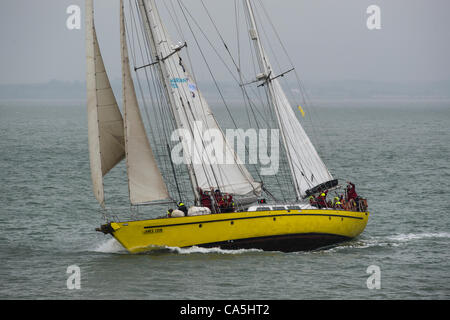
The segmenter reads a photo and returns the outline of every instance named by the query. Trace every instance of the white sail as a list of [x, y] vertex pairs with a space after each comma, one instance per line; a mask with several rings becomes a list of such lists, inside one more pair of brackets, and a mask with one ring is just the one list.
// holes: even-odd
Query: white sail
[[245, 5], [251, 24], [250, 36], [254, 43], [258, 58], [259, 65], [262, 73], [262, 77], [267, 84], [268, 91], [277, 120], [291, 173], [297, 197], [301, 198], [306, 196], [306, 191], [318, 185], [334, 179], [321, 159], [297, 118], [279, 82], [276, 78], [267, 56], [260, 40], [259, 35], [250, 0], [245, 0]]
[[[162, 22], [154, 0], [141, 0], [141, 10], [146, 10], [143, 14], [143, 21], [147, 23], [147, 31], [153, 45], [152, 52], [156, 52], [161, 65], [163, 77], [169, 92], [174, 116], [176, 120], [178, 128], [187, 129], [193, 139], [182, 139], [184, 156], [192, 172], [191, 180], [199, 187], [203, 189], [218, 188], [222, 191], [238, 195], [252, 194], [260, 194], [261, 186], [260, 182], [255, 182], [226, 139], [215, 118], [207, 102], [198, 89], [194, 80], [188, 72], [178, 53], [179, 48], [175, 48]], [[213, 152], [205, 152], [204, 133], [209, 130], [218, 133], [217, 139], [209, 144], [220, 156], [220, 160], [212, 157]]]
[[103, 176], [109, 172], [115, 165], [123, 159], [125, 154], [124, 147], [123, 120], [111, 87], [104, 65], [97, 39], [94, 23], [93, 0], [86, 0], [86, 52], [87, 74], [87, 101], [88, 133], [91, 175], [94, 194], [99, 203], [104, 206]]
[[310, 140], [297, 118], [277, 78], [272, 81], [274, 105], [277, 114], [279, 126], [283, 136], [286, 149], [288, 154], [287, 157], [291, 160], [293, 178], [297, 185], [301, 197], [305, 196], [307, 190], [322, 183], [332, 180], [333, 178], [326, 167]]
[[133, 82], [130, 71], [125, 29], [123, 4], [123, 0], [120, 0], [120, 21], [122, 68], [122, 77], [123, 99], [125, 143], [126, 158], [130, 201], [133, 205], [160, 200], [166, 200], [170, 198], [169, 194], [157, 165], [150, 145], [147, 136], [140, 112]]

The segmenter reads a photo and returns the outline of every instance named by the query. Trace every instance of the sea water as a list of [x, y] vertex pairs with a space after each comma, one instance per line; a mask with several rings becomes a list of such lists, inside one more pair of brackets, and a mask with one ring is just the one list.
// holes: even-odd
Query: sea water
[[[324, 250], [292, 253], [194, 248], [173, 248], [149, 254], [129, 254], [112, 237], [94, 231], [104, 221], [92, 192], [89, 167], [85, 103], [28, 102], [0, 103], [0, 280], [0, 299], [450, 299], [450, 220], [449, 216], [450, 166], [450, 102], [373, 101], [369, 103], [341, 102], [314, 108], [316, 130], [304, 124], [330, 171], [344, 183], [347, 179], [355, 183], [359, 193], [367, 198], [371, 214], [366, 229], [358, 238]], [[124, 163], [120, 163], [105, 179], [106, 196], [111, 206], [127, 208], [128, 198]], [[221, 124], [228, 125], [223, 108], [217, 108], [216, 113]], [[75, 276], [79, 287], [71, 285]], [[373, 287], [374, 275], [380, 281]], [[152, 212], [153, 217], [165, 212]]]

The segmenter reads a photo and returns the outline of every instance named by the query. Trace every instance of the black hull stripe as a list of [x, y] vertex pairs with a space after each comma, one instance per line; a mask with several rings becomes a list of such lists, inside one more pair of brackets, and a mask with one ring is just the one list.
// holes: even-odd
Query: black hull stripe
[[356, 219], [360, 220], [364, 219], [362, 217], [348, 216], [344, 215], [326, 214], [276, 214], [272, 215], [256, 216], [250, 217], [246, 217], [232, 218], [215, 220], [205, 221], [190, 222], [174, 224], [159, 225], [151, 226], [145, 226], [144, 229], [155, 228], [167, 227], [185, 225], [198, 224], [202, 224], [219, 222], [230, 221], [250, 219], [265, 218], [285, 216], [321, 216], [336, 217]]
[[343, 236], [331, 234], [313, 233], [305, 233], [301, 234], [294, 234], [280, 235], [260, 237], [240, 239], [220, 242], [202, 244], [196, 245], [199, 247], [213, 248], [218, 247], [222, 249], [234, 250], [243, 249], [258, 249], [266, 251], [297, 252], [295, 251], [309, 251], [332, 246], [342, 242], [350, 240], [352, 238]]

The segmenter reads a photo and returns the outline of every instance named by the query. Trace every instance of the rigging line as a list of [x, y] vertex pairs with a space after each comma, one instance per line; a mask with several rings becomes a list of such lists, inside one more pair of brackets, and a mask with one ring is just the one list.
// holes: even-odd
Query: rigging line
[[[134, 49], [135, 45], [134, 30], [135, 29], [131, 28], [131, 39], [129, 40], [130, 42], [132, 39], [132, 43], [130, 43], [130, 51], [131, 50], [132, 52], [133, 61], [136, 61], [136, 57], [135, 52], [136, 51], [132, 50], [131, 49], [133, 46]], [[131, 10], [132, 10], [131, 4], [131, 0], [129, 0], [128, 3], [129, 10], [129, 14], [132, 18], [132, 14]], [[124, 14], [125, 20], [126, 22], [126, 17]], [[128, 30], [128, 29], [127, 27], [126, 30]], [[128, 31], [127, 31], [127, 35], [128, 33]]]
[[[178, 2], [184, 17], [189, 27], [199, 50], [207, 67], [212, 78], [224, 104], [227, 110], [230, 115], [231, 116], [231, 114], [224, 98], [215, 78], [200, 46], [194, 32], [193, 31], [186, 16], [185, 11], [186, 10], [189, 15], [194, 21], [195, 23], [195, 20], [187, 9], [183, 6], [179, 0], [178, 1]], [[256, 191], [253, 185], [254, 184], [250, 182], [249, 178], [245, 173], [240, 165], [237, 165], [238, 169], [240, 170], [243, 177], [245, 177], [251, 186], [256, 195]], [[236, 163], [237, 157], [236, 152], [235, 154], [233, 150], [233, 154], [235, 159], [235, 164]], [[217, 120], [213, 117], [214, 120], [217, 124]], [[234, 123], [235, 123], [233, 118], [231, 117], [232, 119]], [[184, 8], [185, 10], [182, 9]]]
[[237, 2], [239, 0], [234, 0], [235, 19], [236, 37], [237, 41], [238, 61], [238, 70], [241, 70], [241, 59], [240, 61], [241, 53], [240, 41], [239, 30], [239, 12]]
[[174, 14], [175, 12], [175, 11], [173, 7], [172, 2], [171, 0], [168, 1], [172, 6], [172, 10], [171, 11], [167, 6], [167, 0], [163, 1], [162, 1], [166, 10], [168, 14], [170, 19], [171, 19], [172, 23], [175, 27], [177, 33], [180, 38], [184, 40], [184, 37], [181, 30], [181, 26], [177, 23], [179, 21], [174, 19], [172, 15], [171, 12], [173, 10]]
[[200, 0], [204, 9], [206, 12], [219, 37], [222, 42], [232, 61], [234, 65], [238, 71], [239, 73], [239, 67], [236, 63], [234, 58], [225, 41], [218, 29], [208, 10], [205, 5], [203, 1], [204, 0]]

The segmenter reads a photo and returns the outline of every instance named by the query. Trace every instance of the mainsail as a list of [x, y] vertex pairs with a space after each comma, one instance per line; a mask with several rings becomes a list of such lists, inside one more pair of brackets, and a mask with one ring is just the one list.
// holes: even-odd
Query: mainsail
[[250, 0], [244, 0], [251, 27], [250, 32], [250, 36], [253, 41], [258, 57], [259, 64], [262, 74], [257, 77], [264, 80], [277, 120], [291, 173], [297, 198], [303, 198], [308, 194], [308, 190], [334, 179], [321, 159], [313, 145], [301, 125], [292, 109], [292, 107], [275, 75], [260, 40], [259, 35]]
[[[179, 53], [183, 46], [174, 46], [163, 24], [154, 0], [139, 0], [141, 13], [153, 55], [160, 68], [161, 80], [165, 85], [170, 105], [177, 127], [189, 133], [189, 137], [181, 136], [183, 152], [195, 193], [197, 187], [204, 189], [217, 188], [224, 192], [239, 195], [246, 195], [251, 194], [258, 195], [261, 191], [261, 183], [255, 182], [226, 139], [205, 99], [198, 89], [196, 84], [183, 62]], [[206, 131], [218, 133], [209, 145], [215, 152], [206, 152], [204, 135]], [[222, 155], [220, 159], [212, 159], [214, 153]]]
[[99, 203], [104, 207], [104, 203], [103, 176], [107, 174], [115, 165], [125, 157], [124, 146], [123, 120], [111, 87], [104, 65], [97, 39], [94, 23], [93, 0], [86, 0], [86, 52], [87, 74], [87, 103], [88, 133], [91, 175], [94, 194]]
[[125, 144], [129, 190], [130, 202], [134, 205], [153, 201], [166, 200], [170, 198], [169, 194], [158, 167], [145, 131], [145, 127], [141, 116], [129, 65], [124, 16], [123, 0], [120, 0], [120, 21], [122, 68], [122, 78], [123, 98], [124, 120]]

